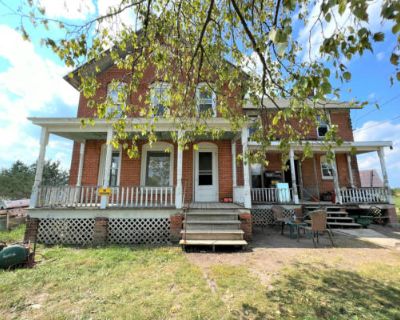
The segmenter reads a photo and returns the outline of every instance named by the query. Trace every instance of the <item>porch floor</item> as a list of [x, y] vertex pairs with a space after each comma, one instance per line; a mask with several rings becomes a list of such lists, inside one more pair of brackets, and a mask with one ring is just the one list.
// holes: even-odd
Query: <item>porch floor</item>
[[210, 202], [192, 202], [189, 206], [190, 209], [240, 209], [244, 207], [240, 205], [235, 203], [230, 203]]

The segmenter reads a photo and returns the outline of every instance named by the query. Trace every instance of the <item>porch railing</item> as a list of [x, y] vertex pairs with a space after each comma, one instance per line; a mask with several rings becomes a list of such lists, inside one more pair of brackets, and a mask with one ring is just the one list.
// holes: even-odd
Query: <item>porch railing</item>
[[[111, 187], [111, 194], [109, 195], [107, 207], [119, 208], [132, 207], [171, 207], [175, 205], [174, 186], [164, 187], [129, 186], [131, 187]], [[59, 207], [100, 207], [101, 197], [98, 193], [99, 186], [40, 186], [37, 207], [50, 207], [54, 208]]]
[[293, 197], [292, 188], [287, 189], [269, 188], [252, 188], [251, 191], [251, 198], [253, 203], [292, 203], [293, 201]]
[[386, 189], [381, 187], [380, 188], [372, 187], [366, 188], [360, 188], [344, 189], [340, 191], [343, 203], [388, 203], [388, 194]]

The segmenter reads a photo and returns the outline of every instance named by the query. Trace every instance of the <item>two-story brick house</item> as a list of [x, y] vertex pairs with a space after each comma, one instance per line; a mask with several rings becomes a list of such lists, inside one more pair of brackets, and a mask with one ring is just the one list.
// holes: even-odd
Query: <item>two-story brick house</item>
[[[391, 142], [374, 141], [368, 142], [354, 142], [350, 116], [350, 108], [345, 104], [332, 103], [324, 106], [330, 121], [321, 121], [318, 127], [311, 131], [303, 142], [291, 145], [287, 170], [282, 170], [281, 152], [276, 141], [270, 146], [265, 156], [269, 162], [268, 166], [237, 161], [237, 155], [259, 148], [259, 144], [251, 139], [251, 123], [239, 132], [232, 129], [230, 123], [219, 115], [216, 108], [218, 97], [211, 91], [200, 91], [200, 83], [197, 96], [198, 111], [211, 110], [212, 117], [207, 121], [210, 128], [223, 128], [225, 132], [219, 140], [205, 138], [190, 144], [184, 150], [171, 140], [171, 132], [177, 131], [172, 121], [160, 118], [156, 125], [159, 141], [151, 145], [145, 140], [138, 142], [140, 158], [130, 159], [122, 149], [113, 149], [110, 143], [114, 135], [110, 122], [103, 119], [96, 120], [95, 126], [81, 126], [80, 118], [95, 116], [94, 110], [88, 107], [86, 99], [81, 94], [76, 118], [30, 118], [33, 123], [42, 127], [38, 164], [29, 212], [30, 220], [27, 233], [38, 231], [38, 240], [48, 243], [127, 243], [160, 242], [183, 238], [186, 242], [199, 243], [219, 240], [218, 244], [230, 244], [243, 245], [251, 238], [251, 215], [260, 223], [269, 223], [271, 219], [270, 207], [275, 204], [284, 206], [288, 214], [295, 212], [299, 215], [304, 207], [326, 204], [355, 208], [377, 205], [390, 216], [391, 222], [395, 223], [384, 157], [384, 148], [392, 146]], [[46, 146], [51, 133], [74, 141], [70, 174], [69, 186], [43, 186], [41, 180]], [[361, 188], [356, 155], [364, 152], [377, 152], [381, 162], [384, 188]], [[117, 68], [107, 59], [99, 63], [100, 71], [97, 75], [100, 86], [97, 93], [99, 98], [117, 94], [109, 85], [113, 79], [123, 79], [124, 71]], [[141, 95], [154, 95], [150, 100], [154, 107], [160, 107], [156, 98], [167, 84], [158, 82], [153, 68], [149, 67], [145, 72], [140, 85]], [[325, 155], [322, 139], [330, 123], [338, 125], [338, 133], [345, 143], [334, 149], [336, 161], [330, 162]], [[308, 141], [315, 155], [301, 162], [304, 145]], [[251, 116], [258, 116], [258, 109], [251, 105], [244, 105], [243, 112]], [[134, 113], [127, 123], [142, 124], [145, 120]], [[67, 81], [78, 90], [79, 84], [77, 78], [65, 77]], [[134, 104], [146, 103], [133, 95], [126, 98]], [[282, 107], [287, 107], [287, 102], [281, 100]], [[134, 126], [129, 126], [127, 130], [134, 131]]]

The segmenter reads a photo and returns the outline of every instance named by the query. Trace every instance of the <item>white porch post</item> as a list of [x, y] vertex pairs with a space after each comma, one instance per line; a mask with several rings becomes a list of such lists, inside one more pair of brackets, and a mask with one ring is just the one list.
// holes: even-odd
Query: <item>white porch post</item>
[[377, 151], [380, 161], [382, 174], [384, 186], [387, 192], [387, 199], [388, 203], [393, 204], [391, 193], [391, 190], [389, 184], [387, 170], [386, 165], [384, 152], [384, 148], [382, 147], [380, 147]]
[[336, 160], [336, 155], [334, 151], [333, 152], [333, 160], [330, 160], [330, 161], [332, 165], [333, 174], [333, 178], [334, 188], [336, 196], [336, 202], [340, 204], [342, 204], [342, 198], [341, 196], [339, 182], [337, 169]]
[[349, 180], [351, 188], [355, 188], [354, 180], [353, 176], [352, 163], [351, 155], [348, 153], [347, 154], [347, 164], [348, 168]]
[[36, 169], [34, 184], [33, 185], [32, 192], [30, 200], [30, 208], [34, 208], [38, 205], [39, 189], [42, 181], [44, 164], [45, 160], [46, 147], [48, 143], [49, 135], [48, 129], [44, 127], [42, 127], [40, 141], [40, 145], [39, 154], [37, 162]]
[[248, 130], [247, 126], [242, 129], [241, 140], [242, 144], [243, 160], [243, 168], [244, 186], [243, 190], [244, 204], [245, 208], [246, 208], [250, 209], [252, 205], [251, 196], [250, 175], [250, 170], [249, 161], [246, 159], [248, 151]]
[[[112, 150], [113, 148], [111, 143], [113, 138], [113, 131], [111, 127], [110, 127], [107, 132], [106, 154], [105, 165], [104, 175], [103, 182], [103, 187], [105, 188], [109, 187], [110, 172], [111, 166]], [[100, 209], [104, 209], [107, 207], [108, 201], [108, 195], [101, 195]]]
[[76, 186], [79, 187], [81, 186], [82, 180], [83, 169], [84, 159], [85, 145], [85, 141], [80, 143], [79, 161], [78, 172]]
[[182, 191], [183, 193], [182, 186], [182, 174], [183, 154], [183, 146], [182, 148], [180, 141], [183, 133], [180, 129], [178, 132], [178, 140], [177, 161], [177, 182], [175, 194], [175, 205], [177, 209], [181, 209], [183, 206], [183, 196]]
[[232, 141], [231, 147], [232, 157], [232, 185], [234, 189], [237, 185], [237, 180], [236, 163], [236, 156], [237, 158], [236, 151], [236, 141]]
[[289, 154], [290, 162], [291, 176], [293, 195], [293, 199], [295, 204], [297, 204], [299, 203], [299, 199], [297, 189], [297, 185], [295, 168], [294, 155], [294, 151], [291, 147], [290, 149]]

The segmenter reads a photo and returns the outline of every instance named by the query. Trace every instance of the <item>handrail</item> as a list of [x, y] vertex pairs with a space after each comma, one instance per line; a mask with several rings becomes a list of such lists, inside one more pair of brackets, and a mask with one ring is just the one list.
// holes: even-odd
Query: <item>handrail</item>
[[382, 187], [363, 187], [359, 188], [352, 188], [339, 190], [344, 203], [388, 203], [388, 196], [387, 189]]
[[251, 198], [253, 202], [258, 203], [292, 203], [293, 201], [293, 189], [291, 188], [284, 189], [272, 188], [251, 188]]

